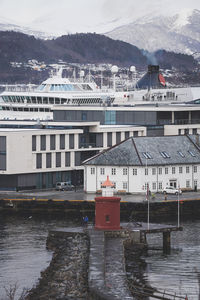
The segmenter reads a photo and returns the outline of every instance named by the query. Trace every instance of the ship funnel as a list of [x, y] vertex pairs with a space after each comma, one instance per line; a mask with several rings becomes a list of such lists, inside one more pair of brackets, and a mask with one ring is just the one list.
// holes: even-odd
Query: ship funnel
[[166, 83], [164, 78], [159, 69], [159, 65], [148, 65], [148, 70], [146, 74], [137, 82], [137, 88], [142, 89], [147, 89], [149, 90], [153, 88], [164, 88], [166, 87]]

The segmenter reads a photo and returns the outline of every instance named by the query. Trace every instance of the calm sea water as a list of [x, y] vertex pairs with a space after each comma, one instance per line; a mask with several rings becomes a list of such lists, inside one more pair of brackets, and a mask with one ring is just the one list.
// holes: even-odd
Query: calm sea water
[[[36, 284], [41, 272], [48, 266], [52, 256], [51, 252], [46, 250], [46, 240], [49, 230], [58, 227], [68, 227], [77, 224], [66, 219], [47, 219], [32, 217], [10, 217], [2, 218], [1, 216], [0, 223], [0, 300], [5, 299], [5, 288], [8, 289], [16, 284], [18, 286], [16, 300], [24, 288], [29, 289]], [[170, 255], [163, 255], [161, 251], [149, 251], [147, 256], [144, 257], [147, 263], [147, 268], [145, 274], [146, 279], [152, 286], [181, 294], [187, 294], [189, 299], [193, 299], [198, 300], [199, 286], [196, 270], [200, 272], [200, 239], [199, 235], [200, 231], [200, 221], [191, 221], [183, 224], [184, 232], [176, 232], [172, 234], [172, 245], [173, 249]], [[148, 237], [148, 242], [153, 245], [161, 245], [162, 239], [160, 235], [152, 235]]]
[[[165, 255], [160, 251], [149, 251], [147, 256], [143, 257], [147, 263], [146, 277], [152, 286], [156, 287], [160, 290], [164, 290], [181, 295], [187, 295], [189, 300], [199, 300], [200, 287], [200, 283], [198, 280], [198, 271], [200, 275], [200, 220], [196, 221], [190, 221], [182, 223], [183, 228], [183, 232], [174, 232], [171, 234], [172, 250], [170, 255]], [[155, 247], [158, 245], [162, 245], [162, 235], [149, 235], [148, 243]]]

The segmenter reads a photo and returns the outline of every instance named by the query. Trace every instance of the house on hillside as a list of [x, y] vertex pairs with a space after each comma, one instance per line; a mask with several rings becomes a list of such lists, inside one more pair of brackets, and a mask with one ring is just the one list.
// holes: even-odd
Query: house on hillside
[[84, 186], [86, 193], [95, 192], [101, 189], [101, 185], [107, 175], [114, 184], [116, 191], [125, 191], [128, 193], [145, 193], [148, 187], [153, 192], [159, 192], [168, 186], [173, 186], [177, 188], [192, 189], [200, 188], [200, 146], [199, 135], [183, 135], [181, 136], [142, 137], [132, 137], [98, 154], [84, 162], [85, 170]]

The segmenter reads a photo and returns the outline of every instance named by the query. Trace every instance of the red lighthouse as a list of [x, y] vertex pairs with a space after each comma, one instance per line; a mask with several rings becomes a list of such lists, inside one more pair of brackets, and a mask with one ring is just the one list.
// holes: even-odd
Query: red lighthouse
[[102, 197], [96, 197], [95, 200], [95, 229], [108, 230], [119, 230], [120, 228], [120, 202], [121, 198], [113, 196], [113, 190], [114, 184], [110, 181], [108, 176], [107, 175], [107, 180], [101, 185], [102, 189]]

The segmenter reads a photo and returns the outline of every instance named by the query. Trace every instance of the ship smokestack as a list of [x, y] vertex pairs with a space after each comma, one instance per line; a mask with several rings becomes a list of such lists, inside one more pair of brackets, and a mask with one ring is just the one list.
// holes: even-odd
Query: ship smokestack
[[153, 73], [159, 73], [159, 65], [148, 65], [148, 73], [152, 74]]
[[159, 65], [148, 65], [148, 69], [146, 74], [137, 82], [137, 88], [142, 89], [147, 89], [149, 90], [153, 88], [162, 88], [166, 87], [166, 83], [164, 78], [159, 69]]

